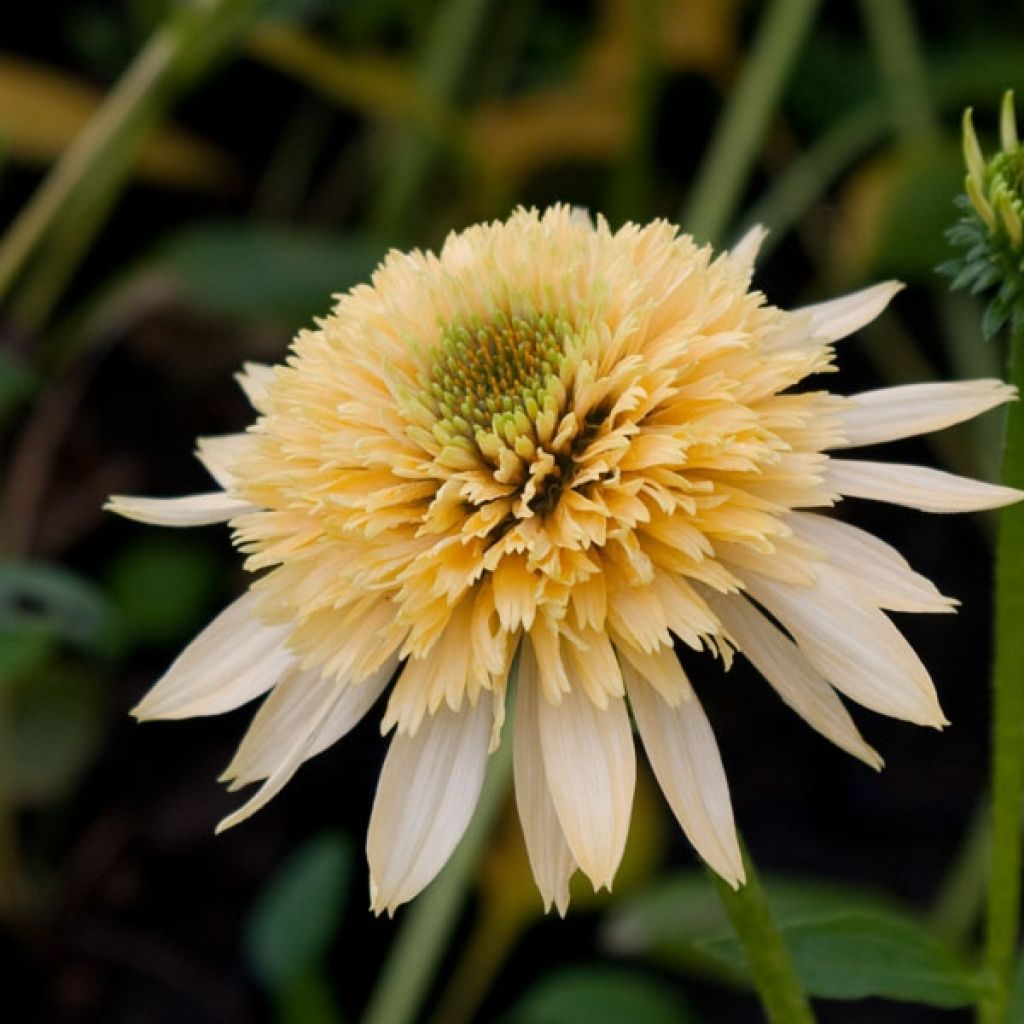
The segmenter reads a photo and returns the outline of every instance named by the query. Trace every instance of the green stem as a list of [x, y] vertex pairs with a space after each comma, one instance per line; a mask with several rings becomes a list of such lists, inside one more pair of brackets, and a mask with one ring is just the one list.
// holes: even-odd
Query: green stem
[[123, 181], [150, 132], [178, 92], [204, 70], [230, 40], [234, 38], [258, 6], [260, 0], [204, 0], [180, 9], [159, 29], [107, 97], [100, 109], [63, 155], [0, 240], [0, 302], [7, 297], [45, 236], [51, 231], [67, 207], [83, 189], [102, 194], [101, 180]]
[[817, 0], [773, 0], [762, 20], [733, 97], [719, 121], [710, 147], [680, 218], [683, 228], [699, 239], [715, 242], [726, 228], [748, 177], [763, 137], [818, 7]]
[[375, 989], [363, 1018], [363, 1024], [404, 1024], [415, 1019], [437, 967], [450, 939], [466, 897], [466, 892], [495, 820], [508, 794], [513, 764], [511, 737], [506, 735], [498, 749], [492, 756], [477, 809], [462, 841], [441, 873], [426, 891], [416, 899], [408, 910], [400, 932], [390, 951], [388, 959], [376, 982]]
[[[1021, 833], [1024, 802], [1024, 600], [1024, 502], [1003, 508], [999, 516], [995, 572], [995, 642], [993, 691], [992, 776], [992, 840], [990, 856], [985, 947], [985, 963], [993, 986], [981, 1005], [981, 1020], [987, 1024], [1004, 1024], [1018, 940], [1021, 893], [1022, 848]], [[1019, 401], [1008, 406], [1003, 463], [1003, 482], [1011, 487], [1024, 488], [1024, 405]], [[1024, 392], [1024, 330], [1013, 330], [1010, 341], [1009, 379]]]
[[767, 898], [748, 852], [743, 848], [746, 882], [739, 890], [735, 890], [715, 873], [710, 873], [727, 914], [737, 934], [764, 1010], [771, 1024], [814, 1024], [814, 1015], [809, 1001], [796, 974], [782, 936], [773, 919]]

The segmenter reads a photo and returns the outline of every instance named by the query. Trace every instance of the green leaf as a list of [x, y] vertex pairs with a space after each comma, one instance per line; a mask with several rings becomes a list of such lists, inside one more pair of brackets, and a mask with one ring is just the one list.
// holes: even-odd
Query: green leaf
[[340, 923], [352, 865], [352, 844], [344, 837], [329, 831], [311, 840], [290, 857], [265, 888], [251, 912], [245, 935], [246, 951], [253, 970], [265, 986], [280, 997], [290, 991], [300, 991], [310, 977], [318, 972]]
[[156, 253], [156, 268], [171, 275], [194, 302], [215, 312], [234, 317], [272, 320], [291, 330], [308, 323], [316, 315], [326, 314], [332, 306], [332, 296], [367, 278], [382, 256], [384, 247], [365, 238], [337, 235], [300, 228], [253, 224], [215, 223], [187, 228], [165, 240]]
[[[971, 1004], [978, 998], [979, 988], [976, 978], [942, 943], [916, 922], [891, 914], [867, 911], [849, 911], [814, 920], [784, 924], [780, 927], [800, 979], [811, 996], [839, 999], [878, 997], [948, 1008]], [[743, 963], [743, 952], [735, 937], [713, 940], [705, 945], [738, 966]]]
[[502, 1019], [502, 1024], [649, 1024], [686, 1024], [697, 1020], [692, 1012], [675, 992], [663, 982], [636, 972], [596, 964], [589, 966], [562, 969], [547, 975], [534, 984]]
[[210, 550], [193, 537], [155, 535], [136, 540], [116, 555], [108, 574], [108, 590], [120, 613], [125, 633], [131, 641], [141, 644], [166, 644], [178, 640], [199, 624], [216, 592], [220, 566], [218, 557], [211, 557]]
[[14, 359], [7, 353], [0, 351], [0, 428], [5, 427], [22, 404], [32, 396], [38, 387], [40, 379], [36, 373], [23, 363]]

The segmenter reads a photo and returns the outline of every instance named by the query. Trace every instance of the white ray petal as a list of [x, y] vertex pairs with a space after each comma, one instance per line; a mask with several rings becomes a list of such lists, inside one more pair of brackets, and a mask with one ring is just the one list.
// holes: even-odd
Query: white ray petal
[[250, 448], [253, 442], [253, 435], [246, 433], [236, 433], [227, 435], [204, 437], [198, 439], [196, 456], [218, 485], [225, 489], [231, 488], [235, 482], [234, 467]]
[[741, 595], [732, 595], [725, 597], [713, 596], [709, 602], [725, 628], [735, 640], [741, 652], [772, 687], [784, 702], [813, 728], [839, 747], [878, 770], [883, 766], [882, 758], [864, 741], [851, 717], [834, 690], [811, 665], [793, 642], [786, 637]]
[[937, 613], [954, 611], [957, 601], [941, 594], [930, 580], [913, 570], [897, 550], [873, 534], [838, 520], [809, 513], [791, 513], [785, 518], [797, 536], [810, 542], [823, 550], [829, 563], [847, 574], [860, 591], [881, 608], [895, 611]]
[[397, 665], [397, 656], [393, 656], [375, 672], [357, 684], [341, 683], [333, 676], [322, 676], [319, 669], [291, 672], [275, 687], [254, 717], [234, 757], [221, 777], [221, 781], [229, 781], [232, 790], [269, 777], [286, 758], [295, 738], [326, 696], [335, 689], [340, 690], [340, 697], [325, 717], [315, 740], [305, 755], [305, 760], [314, 757], [339, 740], [358, 724], [376, 701], [389, 681]]
[[828, 461], [823, 485], [845, 496], [881, 501], [935, 513], [952, 513], [998, 508], [1018, 501], [1024, 496], [1024, 492], [1005, 486], [987, 483], [929, 468], [913, 465], [833, 458]]
[[596, 889], [603, 885], [609, 888], [622, 856], [627, 836], [635, 781], [635, 755], [627, 711], [623, 698], [612, 697], [605, 709], [598, 709], [574, 680], [557, 707], [544, 698], [538, 702], [540, 734], [545, 771], [558, 818], [573, 856]]
[[749, 571], [744, 577], [748, 592], [788, 630], [808, 660], [829, 682], [848, 697], [877, 712], [919, 724], [939, 727], [948, 724], [941, 710], [930, 676], [909, 644], [884, 613], [866, 600], [825, 563], [818, 567], [818, 582], [810, 588], [783, 584]]
[[529, 639], [524, 639], [521, 650], [516, 692], [514, 743], [514, 773], [516, 802], [530, 865], [547, 912], [554, 903], [561, 917], [565, 915], [569, 901], [569, 882], [576, 865], [565, 839], [550, 792], [544, 767], [539, 730], [538, 703], [543, 700], [538, 664]]
[[279, 793], [295, 774], [303, 762], [308, 758], [311, 747], [316, 741], [325, 720], [341, 697], [342, 689], [336, 682], [332, 688], [320, 692], [320, 700], [302, 724], [302, 728], [295, 733], [290, 744], [273, 772], [246, 803], [218, 823], [214, 832], [218, 834], [238, 824], [258, 811]]
[[735, 245], [730, 249], [731, 257], [745, 264], [752, 270], [759, 251], [765, 239], [769, 233], [768, 229], [762, 225], [758, 224], [748, 229]]
[[224, 522], [242, 514], [258, 510], [256, 505], [230, 497], [224, 491], [171, 498], [159, 498], [112, 495], [104, 507], [108, 510], [129, 519], [146, 524], [174, 527], [190, 527]]
[[746, 880], [737, 839], [726, 775], [711, 726], [692, 688], [685, 699], [673, 706], [666, 702], [654, 687], [640, 675], [631, 663], [623, 661], [622, 668], [628, 696], [642, 741], [659, 784], [672, 810], [690, 841], [703, 859], [735, 889]]
[[1016, 389], [996, 379], [983, 379], [974, 381], [927, 383], [878, 389], [851, 396], [840, 411], [841, 429], [846, 439], [833, 448], [854, 447], [885, 442], [933, 432], [972, 418], [1016, 397]]
[[799, 308], [793, 311], [796, 315], [807, 314], [810, 319], [810, 337], [835, 341], [846, 337], [860, 329], [873, 320], [886, 308], [892, 299], [904, 286], [900, 281], [886, 281], [835, 299]]
[[369, 826], [367, 844], [373, 911], [393, 913], [396, 907], [417, 895], [441, 870], [461, 838], [476, 807], [485, 772], [493, 711], [491, 694], [483, 693], [474, 708], [465, 703], [458, 713], [444, 705], [423, 720], [414, 735], [395, 734], [380, 775]]
[[265, 624], [257, 614], [256, 595], [250, 590], [226, 608], [190, 643], [132, 712], [137, 719], [175, 719], [216, 714], [231, 710], [266, 692], [294, 665], [294, 659], [284, 645], [290, 627]]
[[258, 411], [262, 411], [267, 397], [269, 388], [274, 379], [275, 372], [273, 367], [265, 364], [248, 362], [243, 365], [243, 370], [236, 375], [236, 379], [249, 401]]

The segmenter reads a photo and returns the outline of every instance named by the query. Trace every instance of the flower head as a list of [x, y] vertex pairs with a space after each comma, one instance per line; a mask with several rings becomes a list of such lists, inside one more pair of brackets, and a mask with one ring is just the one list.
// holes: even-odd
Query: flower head
[[390, 910], [419, 892], [444, 864], [474, 811], [489, 751], [501, 742], [509, 667], [519, 651], [513, 732], [516, 796], [530, 860], [545, 902], [566, 909], [569, 876], [579, 867], [596, 886], [611, 885], [625, 843], [636, 771], [628, 705], [667, 801], [700, 854], [733, 885], [744, 879], [725, 776], [710, 725], [684, 667], [743, 653], [790, 706], [828, 739], [876, 768], [882, 760], [863, 740], [836, 692], [879, 712], [933, 727], [945, 722], [927, 672], [884, 611], [944, 611], [953, 605], [885, 543], [826, 514], [845, 494], [939, 512], [989, 508], [1017, 500], [1020, 492], [923, 468], [830, 457], [829, 451], [924, 433], [966, 419], [1013, 397], [999, 381], [913, 385], [845, 397], [797, 387], [812, 374], [832, 370], [832, 343], [872, 320], [899, 288], [891, 283], [788, 313], [749, 287], [760, 230], [717, 258], [664, 221], [619, 230], [558, 207], [451, 234], [440, 253], [391, 253], [368, 284], [345, 294], [315, 329], [300, 333], [284, 366], [248, 366], [240, 379], [259, 416], [247, 433], [200, 440], [198, 455], [222, 490], [179, 499], [113, 498], [113, 510], [147, 522], [182, 526], [229, 520], [255, 582], [184, 651], [135, 711], [143, 719], [219, 713], [270, 691], [224, 776], [233, 788], [262, 781], [254, 796], [221, 827], [241, 821], [277, 793], [303, 762], [343, 736], [386, 691], [383, 729], [395, 731], [378, 786], [367, 843], [374, 908]]
[[969, 287], [976, 293], [1000, 285], [987, 308], [983, 323], [986, 336], [992, 336], [1009, 319], [1015, 330], [1024, 329], [1024, 150], [1018, 137], [1012, 89], [1003, 96], [1000, 123], [1001, 149], [986, 162], [974, 129], [972, 109], [966, 109], [963, 116], [963, 150], [967, 171], [964, 194], [957, 201], [965, 216], [948, 233], [949, 240], [964, 252], [939, 268], [953, 278], [952, 288]]

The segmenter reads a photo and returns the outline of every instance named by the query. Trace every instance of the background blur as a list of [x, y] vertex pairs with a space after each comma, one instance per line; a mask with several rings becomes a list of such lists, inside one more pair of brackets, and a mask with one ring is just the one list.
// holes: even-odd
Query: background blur
[[[1024, 9], [991, 0], [742, 3], [737, 0], [439, 0], [212, 0], [190, 9], [161, 0], [83, 1], [0, 7], [0, 655], [0, 981], [4, 1020], [89, 1022], [358, 1021], [398, 922], [369, 916], [362, 841], [384, 745], [373, 722], [304, 768], [282, 796], [245, 825], [215, 839], [212, 826], [238, 802], [215, 782], [251, 714], [139, 727], [126, 714], [190, 636], [244, 585], [224, 528], [174, 532], [117, 521], [99, 510], [109, 492], [175, 495], [209, 488], [191, 453], [195, 436], [240, 430], [252, 417], [231, 376], [244, 360], [279, 360], [292, 334], [370, 271], [388, 246], [438, 246], [448, 230], [528, 204], [567, 200], [620, 222], [661, 216], [722, 245], [758, 220], [772, 228], [757, 281], [774, 303], [793, 306], [891, 275], [911, 285], [877, 324], [841, 345], [839, 391], [943, 377], [1001, 375], [1002, 352], [979, 339], [978, 306], [935, 275], [963, 176], [958, 116], [970, 104], [990, 152], [1001, 91], [1024, 84]], [[964, 607], [957, 618], [902, 617], [901, 624], [932, 671], [952, 726], [941, 735], [859, 712], [863, 732], [888, 761], [878, 776], [811, 733], [743, 664], [724, 677], [717, 662], [687, 663], [719, 736], [738, 818], [784, 920], [802, 906], [871, 906], [920, 936], [921, 967], [972, 950], [981, 898], [980, 845], [970, 837], [987, 765], [989, 522], [848, 503], [843, 513], [891, 541]], [[542, 919], [513, 814], [507, 815], [430, 1000], [435, 1024], [750, 1021], [758, 1017], [711, 889], [651, 783], [641, 777], [631, 841], [613, 900], [577, 890], [568, 920]], [[822, 1021], [964, 1021], [955, 991], [923, 1010], [900, 984], [865, 1003], [855, 981], [819, 983]], [[997, 418], [934, 439], [888, 446], [884, 458], [923, 462], [996, 479]], [[805, 975], [826, 946], [812, 941], [799, 955]], [[864, 951], [841, 943], [830, 955], [855, 963]]]

